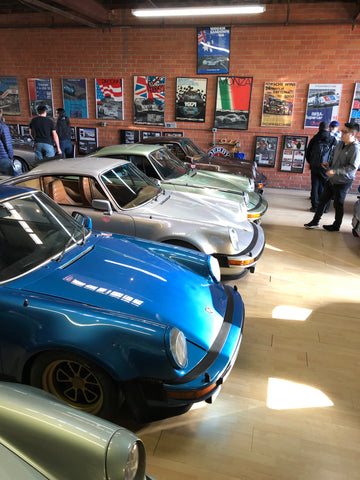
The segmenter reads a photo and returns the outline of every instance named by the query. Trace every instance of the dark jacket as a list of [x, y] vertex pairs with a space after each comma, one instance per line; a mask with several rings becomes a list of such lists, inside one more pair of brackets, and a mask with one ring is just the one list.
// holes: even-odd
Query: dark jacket
[[0, 121], [0, 159], [8, 159], [12, 160], [13, 158], [13, 151], [12, 140], [9, 128], [8, 127], [4, 122]]
[[325, 170], [321, 166], [324, 161], [329, 161], [332, 155], [332, 151], [337, 142], [335, 138], [331, 135], [329, 131], [325, 130], [320, 130], [310, 141], [305, 153], [305, 157], [308, 162], [310, 166], [311, 171], [325, 174]]

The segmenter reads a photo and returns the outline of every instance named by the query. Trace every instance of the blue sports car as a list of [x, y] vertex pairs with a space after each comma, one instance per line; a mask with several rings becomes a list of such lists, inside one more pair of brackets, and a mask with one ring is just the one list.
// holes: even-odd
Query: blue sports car
[[237, 291], [219, 282], [220, 272], [217, 260], [200, 252], [132, 237], [91, 231], [90, 218], [75, 212], [72, 217], [42, 192], [13, 186], [0, 185], [0, 300], [0, 373], [3, 377], [42, 388], [74, 407], [99, 416], [112, 418], [123, 404], [129, 405], [136, 417], [144, 417], [155, 410], [167, 416], [184, 412], [195, 402], [203, 400], [212, 402], [236, 360], [242, 336], [244, 310], [242, 300]]

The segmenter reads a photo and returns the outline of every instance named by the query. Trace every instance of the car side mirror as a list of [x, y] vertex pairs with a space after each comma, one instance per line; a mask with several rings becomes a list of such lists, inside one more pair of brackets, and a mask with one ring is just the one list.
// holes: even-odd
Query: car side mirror
[[100, 199], [93, 199], [92, 202], [92, 206], [94, 209], [102, 211], [108, 215], [111, 215], [113, 211], [110, 203], [108, 200]]
[[88, 216], [76, 211], [73, 211], [71, 215], [79, 225], [89, 229], [92, 229], [92, 221], [90, 217], [88, 217]]

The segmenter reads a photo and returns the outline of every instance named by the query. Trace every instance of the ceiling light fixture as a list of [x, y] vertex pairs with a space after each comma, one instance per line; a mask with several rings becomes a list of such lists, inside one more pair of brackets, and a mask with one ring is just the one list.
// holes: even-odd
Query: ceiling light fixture
[[175, 8], [167, 9], [169, 8], [139, 9], [132, 9], [132, 14], [138, 17], [161, 17], [182, 16], [186, 16], [225, 15], [232, 15], [262, 13], [265, 11], [265, 6], [257, 5], [248, 5], [246, 6], [235, 6], [213, 7], [199, 7], [179, 8]]

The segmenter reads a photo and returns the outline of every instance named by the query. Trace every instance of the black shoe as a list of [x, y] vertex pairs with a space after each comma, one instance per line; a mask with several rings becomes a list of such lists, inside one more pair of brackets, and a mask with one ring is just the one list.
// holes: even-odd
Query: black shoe
[[308, 210], [311, 212], [316, 212], [316, 208], [312, 207]]
[[340, 228], [332, 224], [333, 225], [323, 225], [323, 228], [328, 231], [339, 231], [340, 229]]
[[313, 220], [312, 221], [306, 224], [304, 224], [304, 227], [308, 229], [318, 228], [319, 227], [319, 223]]

